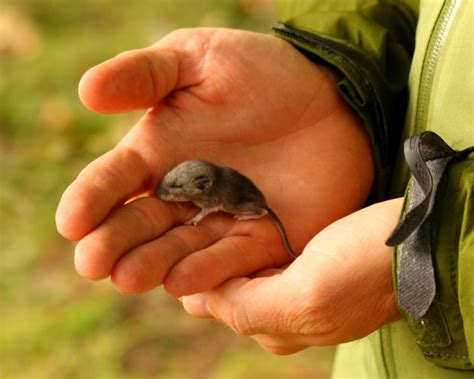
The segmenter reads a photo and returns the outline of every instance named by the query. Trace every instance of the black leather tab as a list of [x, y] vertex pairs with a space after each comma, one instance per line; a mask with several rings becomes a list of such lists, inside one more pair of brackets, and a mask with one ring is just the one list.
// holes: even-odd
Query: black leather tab
[[[434, 188], [432, 170], [436, 171], [437, 176], [441, 177], [450, 159], [454, 157], [459, 153], [452, 149], [436, 134], [432, 132], [426, 132], [405, 140], [404, 147], [405, 158], [413, 177], [421, 188], [422, 193], [424, 194], [423, 199], [417, 206], [413, 208], [407, 213], [387, 240], [386, 244], [389, 246], [395, 246], [401, 244], [420, 225], [424, 223], [431, 212], [433, 204], [430, 205], [430, 199], [434, 200]], [[425, 162], [436, 160], [437, 164], [430, 170]], [[449, 158], [445, 162], [443, 158]]]
[[407, 314], [415, 318], [420, 318], [427, 312], [436, 294], [436, 284], [432, 259], [432, 239], [431, 220], [434, 212], [437, 192], [448, 165], [454, 160], [461, 159], [474, 150], [474, 146], [459, 152], [452, 149], [436, 134], [432, 132], [426, 132], [407, 139], [404, 144], [404, 151], [406, 160], [413, 177], [410, 194], [410, 201], [406, 204], [405, 214], [391, 235], [385, 243], [390, 246], [400, 245], [397, 269], [397, 296], [400, 309]]

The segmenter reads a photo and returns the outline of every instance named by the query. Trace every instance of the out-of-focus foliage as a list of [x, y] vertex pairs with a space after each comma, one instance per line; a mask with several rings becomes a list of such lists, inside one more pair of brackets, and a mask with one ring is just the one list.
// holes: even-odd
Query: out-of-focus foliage
[[290, 357], [274, 357], [249, 340], [235, 336], [225, 328], [214, 323], [193, 319], [182, 310], [179, 304], [159, 289], [145, 295], [124, 297], [118, 294], [108, 282], [91, 283], [79, 277], [73, 269], [73, 245], [57, 235], [54, 224], [54, 211], [62, 191], [85, 164], [113, 146], [140, 115], [134, 114], [107, 116], [94, 114], [83, 107], [77, 96], [77, 83], [86, 69], [124, 50], [147, 46], [174, 29], [195, 26], [223, 26], [267, 32], [275, 18], [270, 0], [86, 0], [2, 0], [0, 4], [0, 232], [1, 266], [0, 287], [1, 304], [0, 377], [11, 378], [323, 378], [329, 374], [333, 349], [312, 349]]

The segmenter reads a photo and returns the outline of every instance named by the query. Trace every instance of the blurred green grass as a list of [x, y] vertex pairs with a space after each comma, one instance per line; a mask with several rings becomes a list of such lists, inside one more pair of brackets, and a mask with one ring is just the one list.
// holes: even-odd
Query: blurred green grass
[[220, 26], [267, 32], [276, 19], [270, 0], [90, 0], [78, 2], [63, 0], [3, 0], [0, 4], [0, 190], [1, 305], [0, 378], [324, 378], [329, 375], [333, 354], [333, 348], [310, 349], [289, 357], [276, 357], [266, 352], [248, 339], [236, 336], [223, 327], [210, 321], [194, 320], [183, 311], [178, 303], [159, 289], [141, 296], [120, 296], [107, 281], [91, 283], [79, 277], [73, 269], [73, 244], [57, 236], [54, 223], [54, 212], [61, 193], [83, 166], [112, 147], [140, 115], [136, 113], [108, 116], [94, 114], [83, 107], [77, 96], [77, 83], [86, 69], [125, 50], [146, 46], [173, 30], [181, 27]]

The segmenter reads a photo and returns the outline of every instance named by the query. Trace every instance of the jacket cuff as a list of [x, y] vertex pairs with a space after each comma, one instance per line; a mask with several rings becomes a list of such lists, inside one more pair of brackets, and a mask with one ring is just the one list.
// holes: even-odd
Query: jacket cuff
[[404, 315], [413, 334], [425, 358], [442, 367], [469, 370], [474, 369], [472, 362], [474, 354], [474, 322], [473, 303], [474, 283], [471, 276], [474, 271], [474, 194], [473, 190], [474, 176], [474, 147], [459, 151], [452, 150], [434, 133], [426, 132], [405, 141], [405, 154], [412, 176], [408, 187], [401, 221], [388, 241], [389, 246], [396, 244], [394, 263], [394, 281], [400, 310]]
[[273, 28], [273, 34], [291, 43], [311, 59], [321, 64], [328, 64], [337, 70], [341, 76], [338, 89], [347, 102], [352, 106], [363, 121], [372, 141], [376, 172], [375, 182], [371, 197], [372, 201], [384, 199], [403, 125], [407, 100], [406, 88], [411, 57], [411, 53], [401, 48], [392, 50], [390, 58], [397, 62], [397, 72], [388, 74], [370, 54], [354, 45], [320, 35], [286, 24], [280, 23]]

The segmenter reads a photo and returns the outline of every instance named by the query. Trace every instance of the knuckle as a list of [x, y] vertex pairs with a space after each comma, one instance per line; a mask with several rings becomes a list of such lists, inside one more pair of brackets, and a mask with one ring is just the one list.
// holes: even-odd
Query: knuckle
[[98, 164], [103, 162], [99, 157], [99, 160], [95, 161], [90, 169], [93, 169], [93, 175], [88, 175], [88, 179], [90, 184], [96, 189], [102, 192], [107, 192], [114, 188], [120, 188], [124, 186], [125, 182], [120, 171], [118, 164], [114, 164], [114, 162], [110, 162], [111, 164]]
[[95, 247], [83, 240], [78, 243], [75, 250], [74, 264], [77, 272], [83, 277], [92, 280], [98, 280], [105, 279], [110, 273], [110, 269], [103, 258], [105, 255], [100, 248]]
[[126, 188], [127, 184], [127, 178], [132, 177], [138, 172], [141, 172], [140, 167], [143, 163], [138, 153], [126, 145], [122, 144], [93, 161], [80, 172], [78, 179], [87, 185], [102, 193], [107, 193], [118, 188]]
[[109, 276], [111, 272], [116, 260], [120, 254], [122, 247], [121, 238], [117, 238], [117, 236], [113, 229], [105, 226], [94, 231], [82, 239], [77, 245], [75, 251], [75, 263], [76, 271], [82, 276], [89, 279], [94, 280], [104, 279]]
[[123, 264], [119, 264], [113, 271], [111, 275], [111, 279], [115, 287], [123, 294], [131, 294], [142, 293], [154, 287], [149, 283], [147, 272], [138, 262], [126, 262]]
[[255, 334], [254, 330], [251, 325], [245, 306], [241, 307], [235, 306], [235, 302], [233, 302], [231, 310], [231, 316], [230, 325], [234, 332], [240, 335], [245, 336], [250, 336]]
[[[123, 210], [126, 212], [129, 212], [129, 216], [124, 216], [128, 219], [140, 225], [140, 230], [143, 235], [144, 239], [153, 238], [159, 235], [162, 231], [164, 227], [163, 222], [163, 218], [156, 216], [161, 213], [154, 212], [154, 209], [148, 198], [142, 198], [136, 200], [125, 206]], [[127, 225], [125, 230], [129, 230], [129, 226]], [[124, 229], [123, 234], [127, 233]]]
[[329, 334], [339, 327], [340, 316], [334, 311], [335, 307], [332, 301], [327, 301], [328, 297], [319, 291], [316, 291], [306, 297], [306, 303], [298, 305], [294, 308], [298, 315], [298, 325], [295, 326], [301, 334], [306, 336], [315, 337]]

